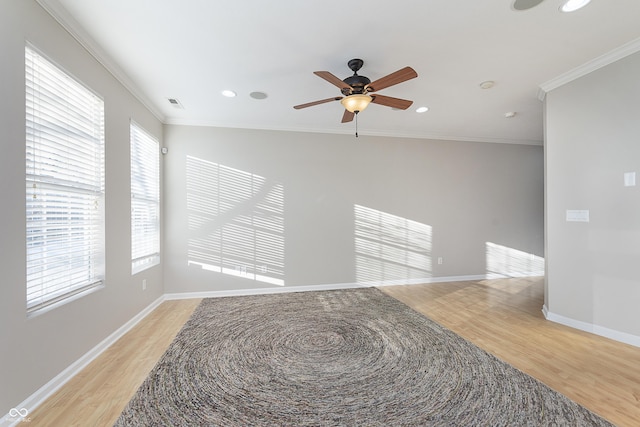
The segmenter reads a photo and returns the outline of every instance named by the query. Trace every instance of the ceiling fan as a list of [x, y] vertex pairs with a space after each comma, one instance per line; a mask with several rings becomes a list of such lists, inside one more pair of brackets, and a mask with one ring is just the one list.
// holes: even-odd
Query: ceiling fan
[[372, 93], [417, 77], [417, 72], [410, 67], [406, 67], [372, 82], [369, 78], [357, 74], [363, 65], [364, 61], [360, 59], [353, 59], [348, 62], [348, 66], [355, 74], [342, 80], [327, 71], [317, 71], [313, 73], [339, 88], [344, 96], [334, 97], [294, 106], [296, 110], [334, 101], [340, 101], [345, 108], [342, 123], [351, 122], [355, 115], [362, 111], [371, 103], [404, 110], [410, 107], [413, 101], [376, 94]]

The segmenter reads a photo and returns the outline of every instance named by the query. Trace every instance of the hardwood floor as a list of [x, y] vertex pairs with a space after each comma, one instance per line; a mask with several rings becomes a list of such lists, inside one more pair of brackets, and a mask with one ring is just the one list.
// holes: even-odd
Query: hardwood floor
[[[543, 301], [543, 281], [539, 278], [520, 278], [388, 287], [380, 288], [386, 293], [400, 300], [493, 354], [620, 426], [640, 426], [640, 348], [623, 344], [546, 321], [541, 312]], [[166, 301], [40, 406], [30, 414], [31, 426], [111, 426], [127, 403], [199, 302], [195, 300]]]
[[382, 290], [501, 359], [525, 372], [619, 426], [640, 426], [640, 348], [628, 345], [547, 321], [541, 311], [544, 299], [542, 278], [521, 278], [405, 286], [386, 287]]
[[41, 405], [29, 414], [29, 427], [40, 426], [64, 427], [79, 426], [112, 426], [128, 402], [184, 324], [200, 301], [199, 299], [165, 301], [120, 339], [99, 356]]

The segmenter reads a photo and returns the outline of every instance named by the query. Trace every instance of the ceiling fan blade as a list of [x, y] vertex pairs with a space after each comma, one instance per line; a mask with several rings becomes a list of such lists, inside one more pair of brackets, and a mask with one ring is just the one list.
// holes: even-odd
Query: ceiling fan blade
[[344, 82], [340, 79], [331, 73], [327, 71], [316, 71], [313, 73], [320, 77], [332, 84], [340, 88], [341, 89], [351, 89], [351, 86]]
[[410, 67], [406, 67], [379, 79], [367, 85], [367, 90], [370, 92], [378, 91], [383, 89], [403, 82], [417, 77], [418, 76], [415, 70]]
[[345, 109], [345, 111], [343, 115], [341, 123], [345, 123], [350, 122], [354, 119], [355, 114]]
[[376, 94], [372, 96], [372, 101], [370, 102], [377, 104], [399, 109], [405, 110], [410, 107], [413, 103], [413, 101], [397, 98], [381, 95]]
[[333, 98], [329, 98], [312, 102], [311, 102], [304, 104], [297, 105], [292, 108], [296, 109], [300, 109], [309, 107], [329, 102], [333, 101], [337, 101], [342, 99], [342, 97], [331, 97]]

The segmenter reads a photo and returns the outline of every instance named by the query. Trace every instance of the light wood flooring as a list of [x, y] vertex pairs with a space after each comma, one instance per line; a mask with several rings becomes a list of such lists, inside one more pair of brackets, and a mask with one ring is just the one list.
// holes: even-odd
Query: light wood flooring
[[165, 301], [120, 339], [100, 355], [36, 409], [29, 414], [29, 426], [73, 427], [71, 426], [87, 427], [112, 426], [128, 402], [184, 324], [200, 301], [199, 299]]
[[547, 321], [541, 311], [544, 301], [543, 278], [520, 278], [407, 286], [385, 287], [384, 291], [501, 359], [525, 372], [619, 426], [640, 426], [640, 348], [628, 345]]
[[[543, 301], [543, 281], [540, 277], [385, 287], [382, 290], [521, 370], [529, 374], [621, 427], [640, 425], [640, 349], [546, 321], [541, 312]], [[29, 415], [32, 426], [111, 426], [144, 379], [201, 300], [166, 301]]]

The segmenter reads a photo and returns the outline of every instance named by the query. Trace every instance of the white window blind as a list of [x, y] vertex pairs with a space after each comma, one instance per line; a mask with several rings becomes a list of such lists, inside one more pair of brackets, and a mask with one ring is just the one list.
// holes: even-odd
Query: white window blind
[[132, 273], [136, 273], [159, 263], [160, 241], [160, 228], [159, 219], [160, 211], [159, 188], [160, 173], [159, 142], [132, 121], [130, 129], [131, 163], [131, 231]]
[[104, 277], [104, 101], [43, 57], [28, 45], [25, 49], [26, 99], [26, 240], [27, 258], [26, 291], [27, 309], [30, 313], [63, 301], [101, 285]]

